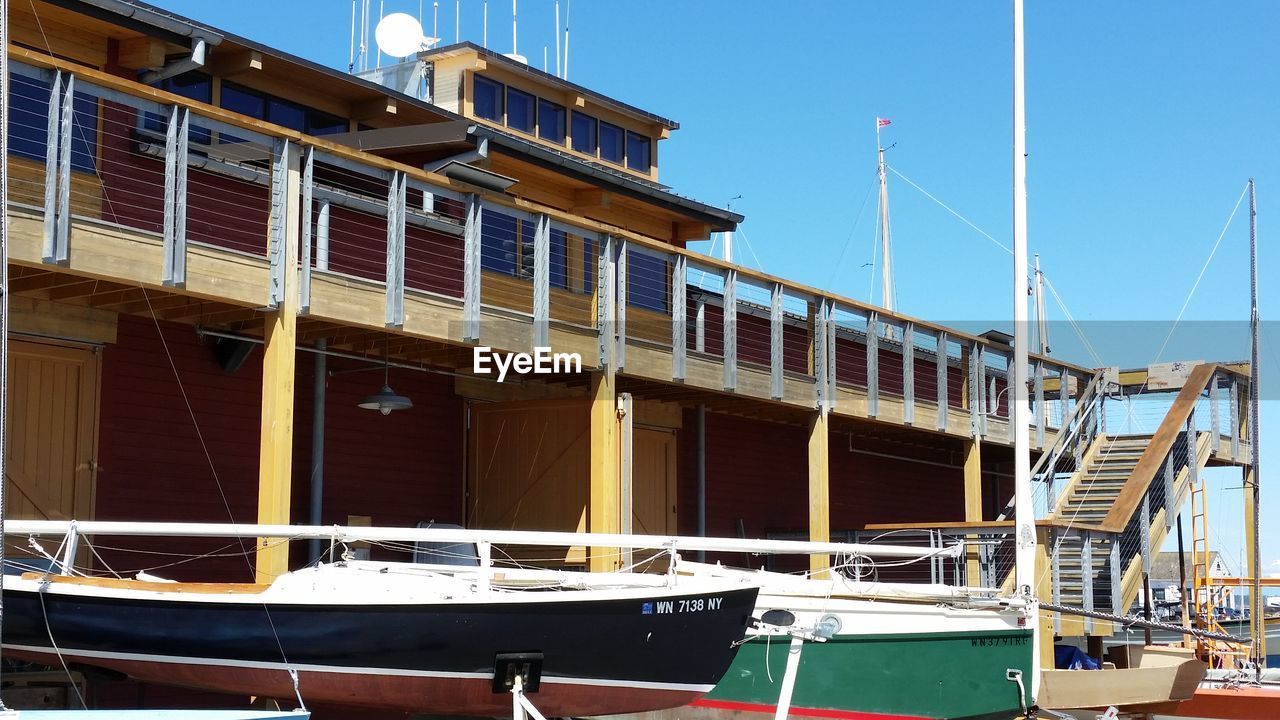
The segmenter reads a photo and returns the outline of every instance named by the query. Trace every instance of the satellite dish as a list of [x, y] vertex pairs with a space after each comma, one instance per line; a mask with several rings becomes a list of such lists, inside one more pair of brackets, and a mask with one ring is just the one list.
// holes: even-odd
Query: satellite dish
[[407, 13], [391, 13], [382, 18], [375, 29], [375, 39], [380, 52], [395, 57], [404, 57], [418, 53], [426, 43], [422, 26], [417, 19]]

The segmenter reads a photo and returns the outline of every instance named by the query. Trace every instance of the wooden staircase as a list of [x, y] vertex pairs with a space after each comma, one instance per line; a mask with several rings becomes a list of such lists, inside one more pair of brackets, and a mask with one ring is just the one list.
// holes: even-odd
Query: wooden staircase
[[1071, 479], [1051, 518], [1074, 524], [1096, 525], [1101, 523], [1115, 503], [1134, 469], [1151, 441], [1151, 435], [1112, 438], [1104, 435], [1097, 438], [1084, 459], [1084, 472], [1075, 474]]

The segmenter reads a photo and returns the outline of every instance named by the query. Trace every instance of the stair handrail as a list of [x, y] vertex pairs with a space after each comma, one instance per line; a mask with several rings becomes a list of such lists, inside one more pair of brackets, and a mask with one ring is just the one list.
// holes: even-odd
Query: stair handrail
[[[1077, 396], [1077, 401], [1071, 413], [1066, 419], [1052, 444], [1047, 452], [1042, 453], [1030, 472], [1030, 476], [1034, 478], [1043, 473], [1045, 468], [1054, 468], [1067, 450], [1073, 447], [1076, 439], [1086, 426], [1085, 420], [1090, 413], [1094, 411], [1101, 396], [1098, 390], [1102, 382], [1103, 372], [1099, 370], [1092, 377], [1082, 393]], [[1011, 498], [996, 519], [1002, 521], [1013, 516], [1015, 499]]]
[[1162, 471], [1165, 460], [1183, 431], [1187, 429], [1188, 422], [1203, 392], [1216, 377], [1218, 373], [1227, 369], [1217, 363], [1204, 363], [1194, 367], [1122, 488], [1107, 514], [1098, 525], [1099, 529], [1118, 533], [1124, 531], [1133, 515], [1138, 509], [1158, 472]]

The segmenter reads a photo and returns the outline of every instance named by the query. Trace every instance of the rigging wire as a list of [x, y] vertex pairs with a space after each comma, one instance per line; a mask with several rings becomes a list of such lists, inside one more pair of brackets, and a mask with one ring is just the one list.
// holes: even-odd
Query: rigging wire
[[1188, 294], [1164, 341], [1156, 355], [1155, 362], [1159, 362], [1174, 333], [1197, 290], [1204, 276], [1241, 205], [1248, 191], [1248, 183], [1246, 183], [1231, 213], [1223, 227]]
[[833, 268], [832, 273], [827, 284], [832, 285], [836, 280], [847, 252], [853, 240], [870, 197], [876, 186], [872, 183], [870, 184], [849, 231], [840, 253]]

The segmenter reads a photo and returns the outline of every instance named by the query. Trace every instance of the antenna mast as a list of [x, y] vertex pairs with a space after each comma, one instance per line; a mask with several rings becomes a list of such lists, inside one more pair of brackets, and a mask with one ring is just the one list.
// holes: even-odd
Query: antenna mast
[[483, 5], [483, 22], [482, 43], [482, 47], [487, 48], [487, 0], [484, 0]]
[[[1026, 602], [1027, 621], [1032, 625], [1032, 662], [1039, 663], [1041, 638], [1035, 589], [1036, 533], [1031, 487], [1029, 412], [1027, 380], [1029, 335], [1027, 300], [1027, 212], [1026, 173], [1024, 23], [1023, 0], [1013, 0], [1013, 141], [1013, 211], [1014, 265], [1013, 297], [1014, 305], [1014, 362], [1009, 383], [1013, 393], [1009, 416], [1014, 439], [1015, 540], [1015, 562], [1016, 594]], [[1032, 702], [1038, 694], [1041, 673], [1033, 671], [1028, 686]]]
[[350, 42], [349, 55], [348, 72], [353, 74], [355, 59], [355, 30], [356, 8], [356, 0], [352, 0], [351, 7], [350, 34]]
[[569, 18], [571, 7], [571, 0], [566, 0], [566, 5], [564, 31], [564, 51], [562, 79], [567, 80], [568, 76], [569, 58]]
[[512, 0], [513, 16], [513, 38], [512, 55], [518, 55], [517, 32], [517, 0]]
[[561, 77], [561, 49], [560, 26], [560, 7], [559, 0], [555, 1], [555, 28], [553, 32], [555, 36], [556, 50], [555, 60], [556, 60], [555, 68], [557, 77]]

